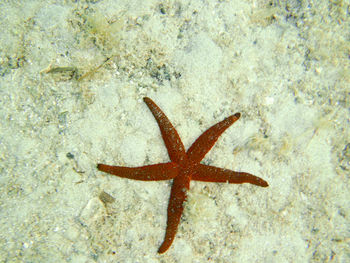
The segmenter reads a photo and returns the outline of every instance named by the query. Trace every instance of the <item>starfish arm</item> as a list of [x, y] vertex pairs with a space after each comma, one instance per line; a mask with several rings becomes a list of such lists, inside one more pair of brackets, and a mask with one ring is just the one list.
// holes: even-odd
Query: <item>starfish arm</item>
[[240, 113], [236, 113], [236, 114], [230, 116], [226, 118], [222, 121], [214, 125], [208, 129], [201, 135], [196, 140], [187, 151], [187, 155], [189, 159], [195, 162], [199, 162], [203, 159], [206, 154], [213, 146], [221, 134], [228, 128], [236, 121], [240, 118]]
[[208, 182], [216, 182], [223, 183], [225, 182], [237, 184], [248, 183], [263, 187], [267, 187], [268, 183], [263, 179], [248, 173], [242, 172], [236, 172], [228, 169], [224, 169], [212, 166], [201, 164], [199, 164], [196, 171], [192, 176], [192, 180]]
[[165, 237], [163, 242], [159, 248], [158, 253], [162, 254], [170, 247], [173, 241], [176, 234], [179, 222], [184, 208], [183, 204], [186, 199], [187, 195], [187, 190], [189, 189], [190, 179], [182, 180], [184, 179], [180, 176], [174, 179], [170, 196], [167, 213], [167, 225]]
[[186, 157], [186, 152], [183, 144], [176, 130], [171, 123], [167, 117], [159, 107], [148, 97], [144, 97], [144, 101], [147, 105], [152, 113], [157, 122], [159, 127], [171, 161], [178, 163]]
[[97, 165], [98, 170], [114, 175], [121, 177], [135, 180], [150, 181], [167, 180], [172, 179], [176, 177], [178, 173], [178, 165], [172, 162], [168, 162], [170, 163], [165, 163], [150, 165], [139, 167], [131, 167], [113, 166], [102, 164]]

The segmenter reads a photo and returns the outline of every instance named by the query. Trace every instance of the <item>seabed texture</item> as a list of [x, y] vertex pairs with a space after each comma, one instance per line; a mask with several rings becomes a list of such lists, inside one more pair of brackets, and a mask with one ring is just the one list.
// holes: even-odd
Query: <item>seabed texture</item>
[[[0, 6], [0, 214], [0, 262], [217, 262], [350, 262], [349, 234], [350, 198], [349, 187], [350, 131], [349, 119], [350, 95], [350, 33], [349, 0], [187, 1], [102, 0], [98, 1], [1, 1]], [[268, 180], [270, 187], [262, 188], [246, 184], [236, 185], [192, 182], [188, 200], [174, 243], [164, 255], [158, 255], [157, 250], [163, 239], [166, 225], [166, 213], [171, 181], [147, 182], [127, 180], [99, 172], [96, 168], [97, 162], [126, 166], [137, 166], [168, 161], [168, 156], [156, 122], [142, 100], [144, 96], [150, 97], [163, 109], [178, 131], [186, 148], [207, 128], [235, 112], [241, 112], [242, 118], [225, 132], [203, 161], [208, 164], [251, 173]]]

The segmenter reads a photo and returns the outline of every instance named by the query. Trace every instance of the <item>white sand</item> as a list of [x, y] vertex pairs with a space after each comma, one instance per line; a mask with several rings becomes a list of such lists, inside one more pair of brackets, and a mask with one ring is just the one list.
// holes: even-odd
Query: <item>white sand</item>
[[[0, 262], [319, 262], [349, 262], [349, 168], [350, 151], [349, 116], [350, 65], [349, 60], [349, 1], [274, 1], [273, 6], [264, 1], [167, 1], [163, 4], [157, 1], [110, 1], [58, 4], [53, 1], [34, 1], [24, 4], [13, 4], [3, 1], [0, 5], [0, 113], [1, 119], [0, 142]], [[162, 108], [177, 129], [186, 148], [209, 126], [236, 112], [242, 112], [242, 118], [225, 132], [204, 160], [205, 163], [238, 171], [250, 172], [269, 181], [270, 187], [192, 182], [188, 201], [174, 243], [163, 256], [155, 253], [163, 240], [166, 224], [166, 211], [171, 182], [142, 182], [123, 179], [97, 171], [96, 166], [98, 162], [127, 166], [138, 166], [168, 161], [168, 157], [155, 120], [141, 99], [148, 95]]]

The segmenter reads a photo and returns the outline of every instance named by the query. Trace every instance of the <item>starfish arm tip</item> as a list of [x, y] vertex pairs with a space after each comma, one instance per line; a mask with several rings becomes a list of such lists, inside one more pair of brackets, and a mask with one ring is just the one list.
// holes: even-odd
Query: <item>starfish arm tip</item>
[[164, 248], [161, 246], [158, 250], [158, 254], [162, 254], [165, 253], [168, 248]]
[[168, 250], [172, 243], [174, 239], [172, 236], [171, 238], [165, 239], [161, 245], [158, 250], [158, 254], [162, 254], [166, 252]]
[[252, 176], [250, 181], [247, 182], [261, 187], [267, 187], [269, 186], [268, 182], [261, 178], [260, 177]]
[[270, 185], [265, 181], [263, 179], [262, 185], [260, 186], [264, 187], [268, 187]]

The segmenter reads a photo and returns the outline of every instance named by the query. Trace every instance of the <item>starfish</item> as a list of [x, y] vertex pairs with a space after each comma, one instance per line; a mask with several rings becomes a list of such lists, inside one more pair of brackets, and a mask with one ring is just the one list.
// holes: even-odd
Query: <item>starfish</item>
[[102, 164], [98, 164], [97, 168], [101, 171], [121, 177], [135, 180], [150, 181], [168, 180], [173, 179], [170, 197], [167, 212], [167, 226], [164, 240], [159, 248], [158, 253], [164, 253], [171, 245], [175, 237], [180, 220], [184, 207], [191, 180], [207, 182], [232, 183], [237, 184], [248, 183], [263, 187], [267, 187], [268, 183], [264, 180], [251, 174], [243, 172], [237, 172], [230, 170], [207, 165], [200, 163], [206, 154], [213, 146], [221, 134], [236, 121], [240, 118], [240, 113], [236, 113], [219, 122], [208, 129], [186, 150], [176, 130], [162, 110], [149, 98], [145, 96], [144, 100], [157, 122], [171, 161], [170, 162], [143, 166], [139, 167], [131, 167], [113, 166]]

